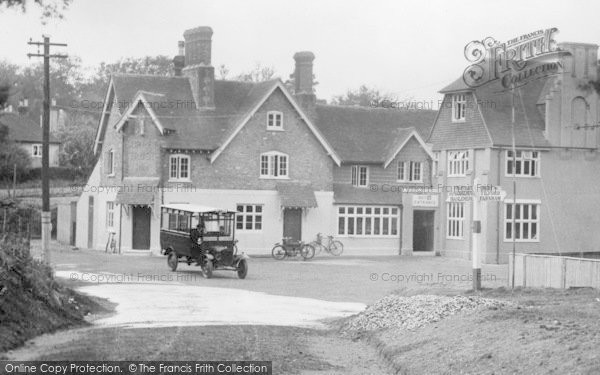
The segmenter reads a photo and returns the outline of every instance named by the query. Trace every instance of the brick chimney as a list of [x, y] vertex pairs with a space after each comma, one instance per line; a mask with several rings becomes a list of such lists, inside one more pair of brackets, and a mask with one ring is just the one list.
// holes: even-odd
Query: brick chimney
[[182, 74], [182, 69], [184, 68], [185, 64], [184, 45], [184, 41], [179, 41], [178, 44], [178, 55], [177, 55], [173, 58], [174, 70], [174, 75], [177, 76], [181, 76]]
[[294, 78], [294, 93], [296, 98], [301, 105], [306, 108], [310, 108], [314, 106], [316, 99], [313, 88], [313, 62], [315, 55], [309, 51], [302, 51], [294, 54], [295, 65]]
[[195, 101], [199, 109], [210, 109], [214, 108], [214, 68], [211, 64], [211, 40], [213, 32], [211, 28], [203, 26], [184, 31], [185, 47], [185, 53], [184, 62], [185, 66], [182, 70], [183, 75], [189, 77]]

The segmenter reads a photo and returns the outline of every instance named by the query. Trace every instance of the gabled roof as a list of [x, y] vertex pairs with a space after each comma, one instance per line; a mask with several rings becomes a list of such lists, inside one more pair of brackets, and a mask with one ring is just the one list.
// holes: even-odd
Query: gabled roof
[[316, 124], [341, 158], [343, 163], [371, 163], [384, 164], [394, 157], [400, 149], [412, 136], [416, 136], [419, 141], [425, 146], [422, 141], [423, 137], [427, 135], [432, 125], [436, 115], [436, 111], [424, 110], [405, 111], [383, 108], [368, 108], [317, 104], [316, 109]]
[[[5, 112], [0, 114], [0, 124], [7, 126], [9, 130], [8, 135], [9, 139], [16, 142], [41, 143], [43, 139], [41, 126], [26, 116], [10, 112]], [[61, 143], [54, 136], [53, 134], [50, 134], [50, 143]]]
[[[241, 121], [236, 125], [220, 147], [211, 156], [212, 163], [228, 145], [254, 114], [271, 95], [275, 90], [279, 89], [287, 99], [306, 124], [310, 130], [338, 166], [340, 165], [341, 160], [335, 150], [313, 122], [290, 94], [281, 80], [277, 80], [264, 82], [264, 92], [262, 93], [257, 89], [253, 94], [253, 98], [258, 100], [253, 106], [249, 106], [250, 110], [242, 117]], [[259, 83], [256, 87], [263, 87]], [[248, 105], [252, 102], [248, 100]], [[272, 82], [272, 85], [267, 85]]]
[[422, 137], [418, 134], [414, 128], [403, 129], [404, 131], [399, 133], [403, 133], [403, 139], [399, 139], [398, 145], [396, 149], [389, 153], [384, 164], [384, 169], [395, 159], [398, 154], [410, 140], [414, 138], [421, 146], [429, 156], [433, 159], [434, 157], [433, 153], [431, 152], [430, 147], [426, 145]]
[[460, 77], [451, 83], [440, 90], [439, 92], [442, 93], [458, 92], [465, 91], [473, 91], [473, 88], [467, 85], [464, 81], [463, 77]]
[[129, 105], [120, 119], [114, 126], [118, 131], [120, 131], [128, 119], [138, 106], [138, 105], [142, 105], [150, 115], [154, 123], [158, 128], [161, 134], [164, 135], [165, 131], [165, 128], [162, 124], [155, 111], [153, 103], [160, 103], [160, 101], [165, 100], [164, 95], [155, 93], [151, 93], [142, 91], [139, 91], [135, 96], [130, 105]]
[[[212, 151], [211, 161], [215, 160], [254, 114], [275, 90], [280, 89], [307, 124], [309, 128], [336, 162], [340, 163], [333, 149], [287, 91], [281, 80], [276, 79], [258, 83], [216, 80], [214, 84], [215, 98], [215, 107], [211, 109], [201, 109], [196, 108], [189, 79], [185, 77], [170, 77], [146, 75], [114, 74], [108, 89], [114, 88], [116, 102], [122, 115], [116, 126], [120, 128], [137, 105], [142, 102], [161, 131], [165, 129], [172, 130], [165, 139], [165, 147], [175, 149], [190, 149]], [[96, 145], [104, 130], [99, 128]], [[102, 119], [99, 126], [103, 124]]]
[[[481, 121], [468, 121], [460, 123], [453, 123], [447, 120], [442, 123], [438, 118], [435, 123], [427, 142], [432, 144], [433, 150], [469, 148], [480, 148], [494, 146], [502, 147], [512, 145], [512, 109], [513, 97], [511, 91], [504, 88], [499, 79], [473, 89], [474, 100], [478, 103], [475, 107], [475, 114]], [[542, 96], [549, 92], [553, 84], [555, 77], [550, 76], [531, 81], [515, 90], [515, 123], [514, 127], [515, 145], [519, 147], [537, 147], [541, 148], [551, 146], [544, 136], [545, 121], [537, 106]], [[442, 107], [439, 111], [448, 110]]]

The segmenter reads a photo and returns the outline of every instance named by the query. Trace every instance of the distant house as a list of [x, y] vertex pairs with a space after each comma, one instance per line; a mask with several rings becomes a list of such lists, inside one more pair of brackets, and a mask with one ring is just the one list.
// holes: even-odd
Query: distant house
[[[9, 140], [14, 141], [30, 155], [32, 161], [31, 168], [37, 168], [41, 167], [42, 162], [42, 130], [40, 125], [31, 120], [28, 116], [19, 114], [14, 112], [0, 112], [0, 124], [7, 126], [9, 130], [8, 136]], [[59, 166], [59, 158], [60, 142], [50, 133], [49, 164], [52, 168]]]
[[[140, 75], [112, 75], [93, 147], [99, 159], [77, 204], [77, 247], [104, 248], [109, 230], [117, 233], [119, 243], [124, 252], [159, 252], [160, 204], [184, 202], [237, 210], [236, 229], [241, 249], [252, 254], [266, 254], [283, 236], [311, 242], [318, 232], [336, 235], [346, 244], [345, 252], [357, 254], [397, 254], [423, 250], [433, 253], [433, 236], [438, 208], [437, 197], [402, 193], [402, 188], [430, 186], [432, 157], [422, 138], [428, 132], [435, 118], [434, 111], [411, 112], [379, 108], [334, 107], [318, 103], [313, 92], [313, 53], [299, 52], [295, 54], [294, 88], [292, 93], [279, 79], [258, 83], [216, 80], [211, 62], [211, 28], [202, 27], [185, 31], [179, 54], [174, 60], [175, 75], [171, 77]], [[419, 224], [413, 228], [414, 217]]]

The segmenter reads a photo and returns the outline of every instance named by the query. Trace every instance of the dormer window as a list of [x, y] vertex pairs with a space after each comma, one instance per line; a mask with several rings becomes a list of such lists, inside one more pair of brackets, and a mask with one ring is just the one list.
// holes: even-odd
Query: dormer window
[[452, 122], [464, 122], [466, 113], [466, 94], [454, 94], [452, 97]]
[[282, 112], [276, 111], [269, 111], [267, 114], [267, 130], [271, 130], [282, 131], [283, 129], [283, 116]]

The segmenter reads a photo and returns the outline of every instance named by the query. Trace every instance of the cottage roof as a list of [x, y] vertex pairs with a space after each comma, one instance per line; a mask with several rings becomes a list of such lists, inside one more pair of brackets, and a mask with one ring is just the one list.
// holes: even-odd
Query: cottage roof
[[[11, 140], [17, 142], [38, 143], [42, 143], [42, 130], [41, 126], [33, 121], [29, 117], [13, 113], [0, 113], [0, 124], [7, 126], [9, 130], [8, 137]], [[54, 136], [53, 134], [50, 134], [50, 143], [60, 143]]]

